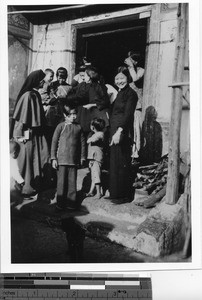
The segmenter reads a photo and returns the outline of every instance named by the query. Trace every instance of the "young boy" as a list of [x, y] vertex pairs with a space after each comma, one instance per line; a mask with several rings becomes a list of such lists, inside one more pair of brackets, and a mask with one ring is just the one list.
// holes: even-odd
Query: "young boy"
[[51, 82], [50, 87], [50, 94], [49, 107], [47, 111], [46, 112], [47, 134], [46, 135], [49, 146], [50, 147], [51, 147], [52, 137], [57, 125], [63, 120], [63, 105], [66, 98], [68, 94], [72, 88], [66, 81], [68, 77], [68, 73], [66, 69], [62, 67], [59, 67], [56, 73], [56, 76], [57, 80], [53, 82]]
[[100, 198], [102, 197], [101, 188], [101, 168], [103, 161], [103, 157], [104, 137], [104, 133], [103, 131], [105, 127], [105, 122], [103, 119], [99, 118], [94, 118], [91, 122], [90, 128], [93, 133], [91, 137], [89, 137], [87, 141], [88, 147], [88, 151], [89, 167], [91, 171], [91, 185], [89, 193], [85, 196], [90, 197], [94, 196], [94, 191], [96, 188], [96, 193], [95, 197]]
[[76, 209], [77, 204], [76, 201], [77, 172], [77, 168], [81, 162], [81, 166], [85, 160], [85, 139], [82, 132], [80, 125], [76, 123], [77, 111], [75, 108], [67, 104], [63, 105], [63, 110], [65, 121], [61, 123], [57, 126], [53, 136], [51, 148], [51, 153], [52, 167], [57, 170], [57, 209]]
[[[20, 146], [16, 141], [12, 140], [11, 139], [9, 143], [10, 145], [10, 182], [11, 198], [14, 198], [21, 191], [24, 184], [24, 180], [21, 175], [19, 169], [17, 159], [18, 156], [20, 151]], [[12, 200], [16, 200], [18, 199], [14, 199]]]
[[54, 71], [52, 69], [47, 68], [44, 72], [46, 75], [43, 81], [44, 81], [43, 87], [38, 90], [39, 94], [40, 93], [44, 110], [46, 112], [49, 107], [49, 103], [51, 98], [50, 97], [50, 85], [54, 77]]

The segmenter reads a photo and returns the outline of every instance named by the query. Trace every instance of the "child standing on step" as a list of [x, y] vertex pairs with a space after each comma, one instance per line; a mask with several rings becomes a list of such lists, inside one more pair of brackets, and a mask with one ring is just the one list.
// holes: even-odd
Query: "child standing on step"
[[89, 193], [85, 196], [90, 197], [94, 196], [94, 190], [96, 190], [95, 198], [100, 198], [102, 197], [101, 188], [101, 169], [103, 162], [103, 157], [104, 137], [104, 133], [103, 131], [105, 127], [105, 122], [103, 119], [99, 118], [94, 118], [91, 122], [90, 129], [91, 127], [92, 135], [88, 138], [87, 142], [88, 146], [88, 152], [89, 166], [91, 173], [91, 185]]
[[77, 170], [79, 165], [82, 165], [85, 160], [85, 139], [80, 125], [76, 123], [77, 111], [75, 108], [67, 104], [63, 105], [63, 110], [65, 121], [58, 124], [54, 133], [52, 141], [51, 152], [52, 167], [57, 170], [57, 208], [62, 210], [63, 209], [76, 209], [77, 207], [76, 195], [77, 181]]

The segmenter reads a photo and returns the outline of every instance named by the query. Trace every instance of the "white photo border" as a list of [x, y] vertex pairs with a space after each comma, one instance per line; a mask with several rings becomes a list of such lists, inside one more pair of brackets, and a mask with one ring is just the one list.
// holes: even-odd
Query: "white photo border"
[[[10, 219], [10, 206], [9, 155], [9, 145], [8, 141], [9, 131], [9, 125], [8, 118], [9, 114], [8, 101], [9, 97], [8, 82], [8, 64], [7, 25], [7, 5], [26, 5], [28, 1], [12, 1], [6, 0], [1, 5], [1, 15], [0, 34], [1, 38], [0, 53], [0, 70], [1, 74], [0, 87], [1, 99], [0, 103], [1, 107], [1, 116], [0, 120], [1, 124], [0, 131], [1, 129], [1, 165], [1, 228], [1, 260], [0, 271], [3, 273], [22, 272], [26, 272], [30, 273], [34, 272], [87, 272], [102, 271], [106, 272], [113, 271], [142, 271], [165, 270], [188, 269], [200, 269], [202, 266], [202, 245], [201, 241], [202, 234], [201, 229], [202, 225], [201, 220], [201, 145], [201, 131], [200, 133], [201, 123], [200, 84], [200, 50], [199, 11], [199, 0], [185, 1], [189, 4], [190, 44], [189, 42], [190, 56], [190, 90], [191, 108], [190, 112], [191, 116], [191, 165], [192, 205], [192, 261], [184, 263], [128, 263], [76, 264], [11, 264]], [[32, 5], [41, 4], [47, 5], [56, 4], [55, 1], [35, 1]], [[60, 4], [79, 4], [72, 1], [60, 1]], [[95, 4], [95, 1], [80, 1], [80, 4]], [[129, 1], [127, 3], [149, 3], [152, 1]], [[169, 1], [169, 3], [177, 3], [180, 1]], [[164, 1], [157, 1], [154, 3], [164, 3]], [[106, 3], [103, 0], [101, 4]], [[113, 4], [113, 0], [109, 3]]]

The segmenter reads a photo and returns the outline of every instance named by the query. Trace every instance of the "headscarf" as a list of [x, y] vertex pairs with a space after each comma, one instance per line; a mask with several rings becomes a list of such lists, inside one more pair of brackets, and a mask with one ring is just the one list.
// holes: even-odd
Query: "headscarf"
[[45, 75], [45, 73], [40, 69], [41, 70], [37, 70], [30, 73], [26, 79], [19, 93], [17, 99], [17, 103], [20, 98], [25, 92], [30, 91], [34, 88], [38, 87], [39, 83], [44, 79]]
[[[45, 119], [44, 113], [40, 97], [40, 95], [37, 91], [33, 91], [33, 89], [38, 86], [41, 80], [45, 77], [45, 73], [41, 70], [39, 70], [31, 72], [25, 81], [19, 93], [16, 103], [13, 115], [13, 121], [15, 120], [19, 121], [25, 125], [29, 128], [34, 127], [38, 127], [44, 125]], [[28, 93], [26, 92], [31, 92], [32, 91], [34, 92], [32, 93]], [[11, 131], [13, 131], [13, 128], [11, 128]]]

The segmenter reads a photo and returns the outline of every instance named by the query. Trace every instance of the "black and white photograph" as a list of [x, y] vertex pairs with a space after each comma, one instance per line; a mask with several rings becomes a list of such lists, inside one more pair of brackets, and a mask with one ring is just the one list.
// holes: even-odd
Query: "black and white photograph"
[[192, 120], [197, 125], [199, 111], [197, 93], [190, 85], [194, 82], [190, 49], [193, 38], [190, 34], [192, 3], [135, 2], [119, 3], [71, 3], [35, 2], [25, 5], [13, 1], [6, 6], [6, 38], [3, 42], [7, 50], [6, 65], [7, 83], [2, 87], [8, 91], [8, 99], [4, 97], [7, 107], [4, 113], [6, 133], [5, 147], [6, 151], [5, 176], [2, 176], [2, 188], [9, 181], [9, 190], [1, 201], [2, 215], [1, 232], [1, 248], [2, 265], [10, 264], [9, 270], [29, 266], [29, 270], [56, 268], [58, 266], [66, 268], [70, 264], [76, 268], [96, 268], [103, 270], [116, 266], [119, 270], [163, 268], [188, 268], [199, 263], [201, 230], [199, 221], [200, 207], [198, 194], [200, 187], [200, 168], [199, 145], [192, 141]]

